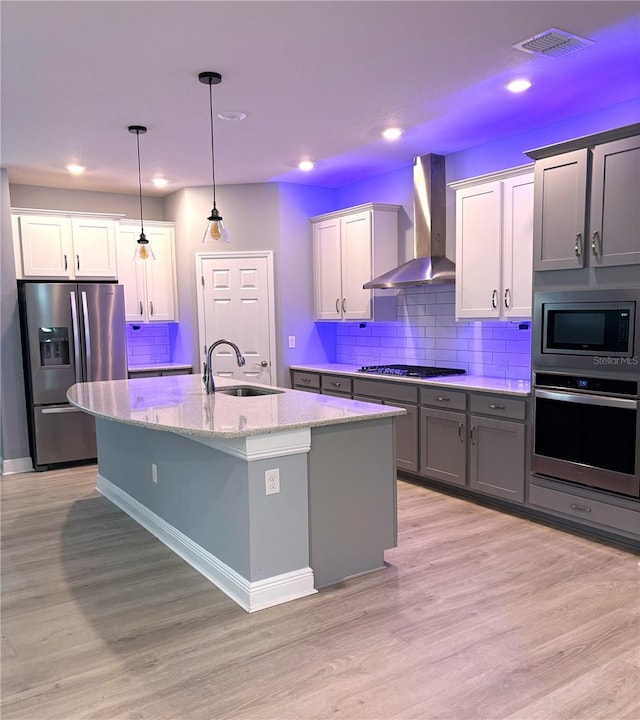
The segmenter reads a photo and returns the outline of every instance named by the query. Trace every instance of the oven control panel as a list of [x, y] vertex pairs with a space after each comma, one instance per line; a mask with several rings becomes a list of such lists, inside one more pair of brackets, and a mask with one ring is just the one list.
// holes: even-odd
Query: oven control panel
[[534, 383], [537, 388], [552, 388], [565, 389], [619, 396], [638, 397], [638, 382], [627, 380], [620, 380], [605, 378], [596, 378], [587, 376], [555, 373], [535, 373]]

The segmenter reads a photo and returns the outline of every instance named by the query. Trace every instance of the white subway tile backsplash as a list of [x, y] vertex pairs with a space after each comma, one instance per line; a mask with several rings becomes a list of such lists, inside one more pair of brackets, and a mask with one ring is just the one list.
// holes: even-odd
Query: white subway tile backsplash
[[449, 286], [433, 286], [425, 288], [408, 288], [401, 291], [397, 298], [397, 323], [336, 323], [336, 362], [363, 364], [391, 363], [426, 364], [458, 367], [474, 374], [527, 380], [530, 375], [530, 350], [531, 340], [530, 323], [487, 321], [455, 320], [455, 291]]
[[166, 363], [171, 361], [170, 336], [168, 326], [162, 323], [136, 325], [128, 324], [126, 331], [127, 354], [129, 365], [145, 365]]

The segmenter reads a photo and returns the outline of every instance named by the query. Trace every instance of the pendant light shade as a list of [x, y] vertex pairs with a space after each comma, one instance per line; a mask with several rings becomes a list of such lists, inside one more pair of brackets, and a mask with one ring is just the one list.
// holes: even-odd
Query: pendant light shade
[[211, 140], [212, 189], [213, 187], [213, 205], [202, 240], [203, 243], [214, 241], [229, 243], [230, 239], [229, 235], [223, 223], [223, 219], [216, 206], [215, 160], [214, 145], [213, 120], [212, 89], [212, 85], [221, 83], [222, 79], [220, 73], [209, 71], [199, 73], [199, 82], [209, 85], [210, 126]]
[[136, 125], [128, 126], [129, 133], [136, 133], [138, 168], [139, 200], [140, 204], [140, 214], [141, 232], [139, 237], [136, 242], [133, 259], [142, 261], [147, 260], [155, 260], [155, 256], [147, 238], [144, 232], [143, 209], [142, 197], [141, 174], [140, 152], [139, 135], [147, 133], [147, 127]]

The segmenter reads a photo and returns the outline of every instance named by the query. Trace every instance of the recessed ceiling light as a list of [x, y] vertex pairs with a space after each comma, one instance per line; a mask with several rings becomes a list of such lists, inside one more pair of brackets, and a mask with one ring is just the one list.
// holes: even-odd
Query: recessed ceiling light
[[298, 166], [299, 169], [306, 172], [311, 170], [315, 167], [313, 162], [308, 160], [304, 160], [299, 163]]
[[515, 93], [519, 93], [525, 91], [531, 87], [531, 82], [525, 79], [518, 79], [511, 81], [505, 86], [508, 91]]
[[243, 120], [247, 117], [246, 113], [237, 111], [227, 111], [218, 113], [218, 118], [229, 121], [239, 121]]
[[79, 175], [83, 173], [86, 169], [86, 168], [87, 167], [76, 164], [69, 164], [65, 167], [69, 172], [75, 175]]
[[169, 182], [167, 179], [159, 177], [154, 177], [152, 180], [153, 184], [157, 187], [165, 187], [168, 183]]
[[399, 139], [403, 133], [402, 129], [396, 127], [392, 127], [384, 130], [382, 134], [385, 139], [393, 141]]

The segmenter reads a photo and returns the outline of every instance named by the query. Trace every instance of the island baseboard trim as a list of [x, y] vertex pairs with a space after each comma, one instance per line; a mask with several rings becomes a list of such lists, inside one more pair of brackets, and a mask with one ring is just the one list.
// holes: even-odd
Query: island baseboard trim
[[248, 612], [253, 612], [316, 593], [313, 571], [310, 566], [260, 580], [251, 582], [139, 502], [134, 498], [103, 476], [98, 473], [96, 488], [101, 494], [137, 522], [234, 601]]

